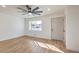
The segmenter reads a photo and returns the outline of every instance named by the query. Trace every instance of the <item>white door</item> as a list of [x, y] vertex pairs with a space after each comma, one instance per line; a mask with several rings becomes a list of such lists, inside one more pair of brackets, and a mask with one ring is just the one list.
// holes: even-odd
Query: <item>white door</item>
[[51, 29], [52, 32], [51, 33], [52, 39], [63, 40], [64, 38], [64, 17], [55, 17], [57, 18], [53, 18], [52, 21], [52, 31]]

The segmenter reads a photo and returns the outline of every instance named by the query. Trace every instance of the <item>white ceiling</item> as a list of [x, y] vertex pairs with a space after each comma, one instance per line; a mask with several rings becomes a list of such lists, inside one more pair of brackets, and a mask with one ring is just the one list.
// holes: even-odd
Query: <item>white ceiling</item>
[[[53, 14], [60, 13], [64, 14], [64, 12], [65, 6], [63, 5], [31, 5], [32, 9], [38, 6], [40, 9], [38, 9], [43, 11], [43, 12], [40, 16], [49, 14]], [[17, 15], [28, 18], [31, 17], [37, 17], [35, 16], [29, 15], [25, 14], [27, 15], [21, 15], [23, 14], [18, 12], [19, 10], [15, 7], [19, 7], [17, 6], [24, 8], [23, 4], [22, 6], [18, 5], [7, 5], [4, 9], [1, 5], [0, 8], [0, 13], [2, 13], [12, 15]]]

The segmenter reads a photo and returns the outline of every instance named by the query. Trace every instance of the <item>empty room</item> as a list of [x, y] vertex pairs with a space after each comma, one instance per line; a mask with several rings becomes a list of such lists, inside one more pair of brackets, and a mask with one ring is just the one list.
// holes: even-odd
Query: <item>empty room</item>
[[79, 27], [78, 28], [79, 23], [79, 5], [0, 5], [0, 53], [74, 53], [79, 52], [79, 31], [78, 33]]

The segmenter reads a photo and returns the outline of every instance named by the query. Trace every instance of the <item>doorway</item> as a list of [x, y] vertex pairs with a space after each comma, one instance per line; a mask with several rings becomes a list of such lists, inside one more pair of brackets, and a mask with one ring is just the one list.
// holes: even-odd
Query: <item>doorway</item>
[[51, 38], [57, 40], [63, 40], [64, 42], [64, 31], [65, 33], [64, 28], [64, 17], [54, 17], [56, 18], [52, 18], [51, 21]]

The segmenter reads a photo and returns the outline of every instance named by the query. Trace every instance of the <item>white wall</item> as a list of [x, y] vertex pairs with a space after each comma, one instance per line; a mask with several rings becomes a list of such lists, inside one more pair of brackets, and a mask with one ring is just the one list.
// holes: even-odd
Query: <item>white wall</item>
[[[44, 38], [51, 39], [51, 16], [40, 16], [42, 17], [38, 17], [26, 19], [26, 24], [25, 27], [26, 25], [25, 33], [26, 35], [35, 37]], [[29, 21], [33, 20], [32, 21], [38, 20], [42, 20], [42, 31], [30, 31], [29, 28]]]
[[[40, 16], [41, 17], [30, 18], [25, 20], [27, 21], [24, 21], [24, 19], [18, 16], [9, 14], [0, 13], [0, 41], [3, 40], [11, 39], [16, 37], [21, 36], [25, 34], [26, 35], [37, 37], [44, 38], [51, 39], [51, 19], [52, 15]], [[40, 30], [39, 32], [29, 31], [29, 26], [28, 28], [29, 24], [28, 24], [30, 20], [42, 20], [43, 23], [42, 28], [43, 29], [40, 33]], [[57, 17], [63, 15], [61, 14], [62, 15], [59, 14], [53, 16]]]
[[5, 14], [0, 14], [0, 41], [3, 40], [14, 38], [20, 36], [24, 34], [24, 20], [22, 18], [15, 16], [13, 16]]
[[[51, 39], [52, 38], [51, 35], [51, 18], [54, 17], [54, 18], [59, 17], [64, 17], [64, 15], [62, 14], [57, 14], [53, 15], [55, 14], [51, 14], [49, 15], [41, 16], [39, 17], [29, 18], [24, 21], [26, 21], [25, 24], [26, 29], [25, 30], [25, 35], [36, 37], [43, 38]], [[39, 31], [30, 31], [29, 28], [29, 21], [35, 21], [36, 20], [42, 20], [42, 31], [37, 32]]]
[[66, 11], [66, 45], [67, 49], [70, 49], [75, 51], [79, 51], [79, 6], [67, 6]]

